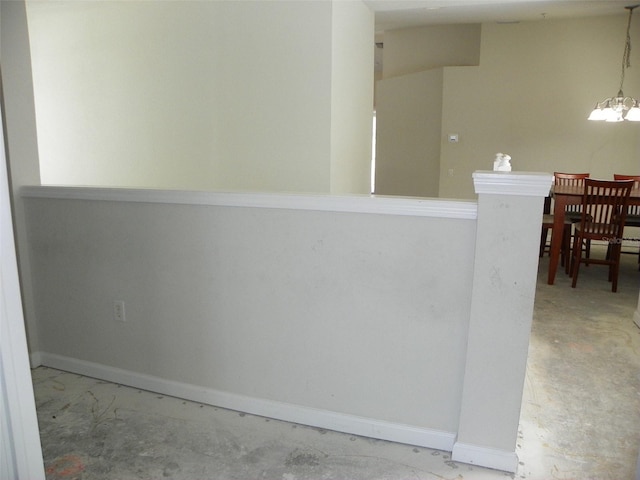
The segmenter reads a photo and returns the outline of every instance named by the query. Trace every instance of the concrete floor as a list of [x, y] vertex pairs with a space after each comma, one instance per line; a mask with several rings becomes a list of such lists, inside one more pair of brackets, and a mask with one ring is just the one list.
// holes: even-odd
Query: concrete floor
[[173, 398], [42, 367], [33, 370], [33, 376], [47, 480], [158, 479], [280, 479], [284, 480], [325, 479], [504, 479], [634, 479], [640, 439], [640, 330], [631, 321], [637, 305], [640, 278], [635, 257], [624, 255], [618, 294], [611, 293], [604, 266], [582, 267], [577, 289], [570, 289], [570, 279], [560, 272], [554, 286], [546, 285], [547, 258], [541, 260], [535, 310], [517, 449], [520, 464], [516, 475], [453, 462], [449, 453], [328, 431], [250, 415]]

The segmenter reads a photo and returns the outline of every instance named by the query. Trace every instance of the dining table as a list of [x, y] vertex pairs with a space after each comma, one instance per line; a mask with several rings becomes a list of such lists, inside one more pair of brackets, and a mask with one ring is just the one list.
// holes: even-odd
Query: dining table
[[[562, 238], [566, 207], [570, 205], [581, 204], [584, 192], [584, 186], [562, 185], [553, 185], [551, 194], [554, 200], [554, 205], [553, 212], [554, 222], [551, 234], [550, 256], [548, 276], [548, 285], [554, 285], [561, 250]], [[631, 190], [629, 201], [629, 205], [640, 205], [640, 188], [635, 188]]]

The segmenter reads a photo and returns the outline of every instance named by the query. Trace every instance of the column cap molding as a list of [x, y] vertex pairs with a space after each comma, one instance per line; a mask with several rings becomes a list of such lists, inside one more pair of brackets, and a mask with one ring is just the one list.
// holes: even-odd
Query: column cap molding
[[553, 183], [553, 175], [549, 173], [537, 172], [514, 172], [492, 171], [477, 171], [473, 173], [474, 186], [476, 194], [518, 195], [521, 196], [547, 196]]

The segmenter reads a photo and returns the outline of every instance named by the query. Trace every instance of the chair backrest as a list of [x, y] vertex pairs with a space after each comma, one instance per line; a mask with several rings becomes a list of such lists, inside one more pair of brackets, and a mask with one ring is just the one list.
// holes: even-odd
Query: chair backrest
[[[614, 174], [614, 180], [620, 181], [621, 180], [634, 180], [634, 188], [640, 189], [640, 175], [634, 175]], [[640, 205], [630, 205], [628, 208], [628, 214], [635, 215], [640, 215]]]
[[[589, 178], [590, 174], [588, 173], [574, 173], [554, 172], [554, 185], [568, 185], [572, 186], [583, 187], [585, 183], [585, 179]], [[570, 205], [566, 207], [566, 211], [573, 212], [581, 212], [581, 205]]]
[[555, 185], [569, 185], [582, 187], [585, 183], [585, 179], [589, 178], [590, 174], [588, 173], [572, 173], [554, 172], [554, 181]]
[[596, 180], [586, 178], [585, 183], [582, 204], [582, 213], [581, 224], [583, 233], [587, 231], [612, 239], [621, 239], [627, 212], [628, 202], [631, 190], [633, 186], [633, 181], [618, 181]]

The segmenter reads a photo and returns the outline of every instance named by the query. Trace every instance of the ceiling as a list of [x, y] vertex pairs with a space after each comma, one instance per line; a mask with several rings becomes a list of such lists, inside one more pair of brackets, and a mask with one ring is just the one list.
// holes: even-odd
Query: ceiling
[[380, 33], [386, 30], [427, 25], [461, 23], [476, 23], [497, 22], [506, 23], [563, 18], [574, 18], [605, 15], [626, 14], [625, 7], [639, 4], [640, 0], [363, 0], [375, 13], [376, 32]]

